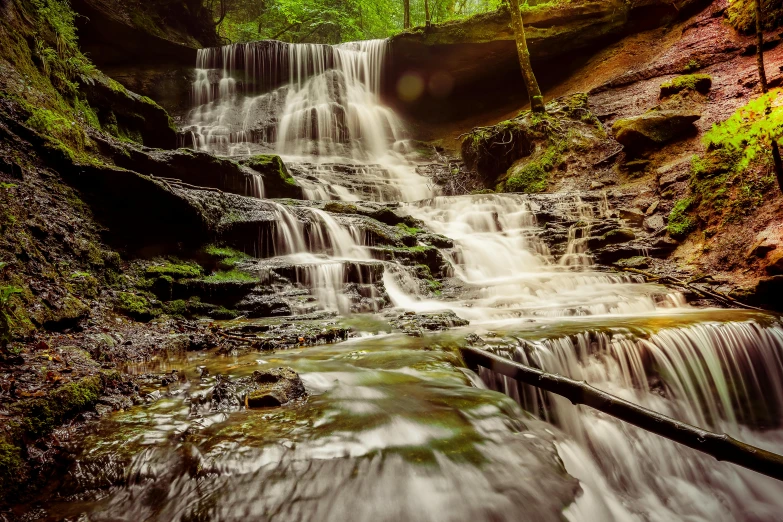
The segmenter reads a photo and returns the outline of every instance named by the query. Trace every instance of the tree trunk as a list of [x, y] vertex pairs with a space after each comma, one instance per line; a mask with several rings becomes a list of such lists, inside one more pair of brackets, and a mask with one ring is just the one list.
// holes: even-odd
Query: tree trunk
[[[762, 94], [766, 94], [768, 91], [764, 62], [763, 49], [764, 42], [763, 29], [763, 17], [761, 4], [761, 0], [754, 0], [755, 7], [757, 46], [757, 65]], [[774, 169], [778, 184], [779, 189], [783, 194], [783, 162], [777, 141], [775, 137], [771, 135], [770, 138]], [[771, 107], [767, 107], [767, 116], [771, 111]]]
[[410, 0], [403, 0], [404, 12], [404, 29], [410, 29], [411, 25], [410, 12]]
[[509, 8], [511, 16], [511, 24], [515, 34], [517, 50], [522, 74], [529, 95], [532, 111], [538, 113], [542, 113], [546, 112], [543, 98], [532, 68], [529, 51], [526, 40], [521, 12], [518, 0], [509, 0]]
[[429, 7], [429, 0], [424, 0], [425, 14], [425, 27], [429, 27], [431, 24], [430, 12]]
[[582, 404], [593, 408], [643, 429], [712, 456], [721, 461], [727, 461], [779, 480], [783, 480], [783, 456], [746, 444], [727, 435], [710, 432], [673, 419], [597, 389], [584, 382], [578, 382], [559, 375], [553, 375], [476, 348], [467, 347], [460, 350], [468, 367], [482, 366], [503, 375], [524, 383], [567, 398], [575, 405]]

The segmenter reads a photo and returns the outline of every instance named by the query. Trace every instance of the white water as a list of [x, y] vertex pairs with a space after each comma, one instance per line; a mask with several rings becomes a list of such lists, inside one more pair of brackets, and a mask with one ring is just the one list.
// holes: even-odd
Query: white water
[[[272, 150], [285, 156], [309, 199], [406, 201], [405, 211], [426, 223], [431, 230], [454, 239], [456, 248], [442, 252], [452, 267], [458, 289], [445, 301], [424, 296], [410, 270], [390, 265], [384, 270], [384, 285], [394, 305], [419, 312], [450, 309], [479, 327], [504, 329], [525, 328], [517, 335], [531, 338], [506, 354], [517, 360], [588, 382], [605, 390], [694, 425], [728, 433], [750, 443], [783, 453], [779, 418], [783, 409], [783, 331], [779, 326], [759, 327], [759, 318], [712, 319], [712, 313], [688, 307], [680, 294], [643, 282], [639, 277], [601, 272], [594, 267], [586, 243], [592, 223], [607, 216], [607, 202], [587, 203], [574, 196], [558, 198], [559, 213], [581, 224], [570, 229], [565, 254], [556, 258], [539, 237], [541, 230], [536, 217], [542, 201], [514, 194], [432, 198], [435, 192], [406, 159], [404, 124], [379, 99], [386, 43], [375, 41], [335, 47], [279, 44], [233, 46], [200, 52], [198, 78], [194, 86], [193, 141], [201, 149], [232, 155]], [[567, 470], [581, 481], [583, 493], [564, 515], [569, 521], [682, 520], [694, 521], [781, 520], [783, 489], [779, 483], [729, 464], [722, 464], [656, 436], [485, 371], [481, 377], [532, 412], [560, 426], [569, 437], [557, 443]], [[344, 290], [349, 263], [372, 260], [360, 229], [352, 229], [319, 210], [279, 206], [273, 255], [297, 265], [296, 280], [309, 288], [323, 307], [345, 313], [351, 309]]]
[[[197, 59], [197, 78], [193, 86], [194, 108], [191, 112], [191, 140], [194, 147], [219, 154], [235, 156], [271, 151], [281, 155], [297, 172], [296, 163], [301, 161], [317, 164], [307, 169], [318, 180], [300, 179], [310, 199], [360, 199], [380, 201], [416, 200], [431, 196], [433, 190], [406, 159], [407, 144], [404, 126], [396, 114], [381, 102], [382, 73], [389, 46], [384, 39], [331, 46], [310, 44], [286, 44], [279, 42], [260, 42], [200, 50]], [[353, 165], [353, 184], [344, 183], [345, 173], [319, 164]]]

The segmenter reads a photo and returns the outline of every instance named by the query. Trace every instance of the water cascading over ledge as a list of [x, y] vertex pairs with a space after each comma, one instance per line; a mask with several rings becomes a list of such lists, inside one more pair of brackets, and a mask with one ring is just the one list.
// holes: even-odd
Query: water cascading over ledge
[[401, 123], [393, 111], [380, 102], [381, 81], [388, 48], [386, 40], [372, 40], [331, 46], [314, 44], [290, 44], [274, 41], [253, 42], [199, 50], [197, 60], [197, 78], [193, 86], [193, 109], [191, 116], [192, 145], [196, 148], [222, 154], [248, 153], [254, 150], [273, 150], [281, 154], [301, 156], [310, 155], [365, 158], [384, 155], [403, 135]]

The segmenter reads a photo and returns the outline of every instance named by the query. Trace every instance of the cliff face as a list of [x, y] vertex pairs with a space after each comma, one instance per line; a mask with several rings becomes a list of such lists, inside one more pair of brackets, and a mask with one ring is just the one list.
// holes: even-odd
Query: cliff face
[[[399, 109], [428, 124], [450, 121], [493, 110], [504, 105], [523, 104], [525, 99], [508, 12], [502, 8], [498, 11], [475, 16], [469, 19], [414, 29], [392, 38], [392, 63], [388, 80], [389, 97], [394, 101], [398, 83], [402, 77], [413, 76], [419, 78], [425, 87], [421, 95], [413, 100], [395, 103]], [[663, 26], [702, 7], [706, 3], [699, 0], [681, 0], [674, 2], [651, 0], [625, 2], [620, 0], [578, 0], [571, 2], [550, 2], [523, 7], [523, 20], [535, 71], [540, 83], [546, 87], [560, 82], [599, 49], [627, 35], [654, 27]], [[438, 83], [447, 85], [446, 89], [438, 88]]]
[[[637, 261], [655, 274], [675, 274], [682, 279], [708, 275], [713, 289], [756, 305], [780, 308], [777, 294], [783, 286], [783, 234], [780, 226], [783, 198], [773, 176], [767, 131], [757, 133], [750, 127], [762, 124], [765, 103], [771, 105], [770, 128], [780, 121], [783, 50], [779, 28], [765, 34], [766, 75], [773, 92], [762, 101], [755, 52], [755, 37], [738, 31], [732, 26], [732, 14], [725, 1], [719, 1], [668, 26], [637, 31], [597, 50], [545, 90], [546, 101], [579, 92], [588, 93], [589, 110], [600, 120], [608, 139], [571, 159], [559, 153], [562, 161], [545, 169], [547, 183], [535, 191], [605, 190], [611, 199], [623, 200], [629, 214], [635, 216], [653, 238], [669, 241], [671, 248]], [[472, 119], [468, 124], [439, 128], [440, 144], [453, 147], [456, 137], [474, 127], [500, 128], [512, 121], [525, 102], [512, 103], [505, 114]], [[497, 184], [521, 171], [530, 160], [526, 158], [493, 174], [488, 184], [492, 189], [517, 190]]]
[[219, 45], [211, 13], [203, 6], [202, 0], [181, 0], [177, 1], [159, 0], [146, 1], [94, 0], [73, 0], [72, 7], [80, 15], [76, 20], [81, 48], [101, 70], [133, 91], [151, 97], [175, 115], [188, 110], [188, 96], [197, 49]]

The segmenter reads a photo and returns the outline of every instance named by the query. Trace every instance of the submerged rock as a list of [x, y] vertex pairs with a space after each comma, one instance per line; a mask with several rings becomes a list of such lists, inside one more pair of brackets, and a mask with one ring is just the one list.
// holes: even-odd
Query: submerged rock
[[393, 326], [410, 335], [421, 336], [422, 330], [433, 331], [440, 331], [450, 328], [469, 325], [469, 321], [463, 319], [458, 316], [452, 311], [443, 311], [441, 312], [430, 312], [417, 314], [412, 312], [408, 312], [398, 316], [390, 321]]
[[250, 409], [278, 407], [294, 400], [305, 398], [307, 393], [301, 378], [293, 369], [286, 367], [272, 369], [254, 372], [251, 378], [254, 387], [256, 387], [245, 396], [245, 406]]

